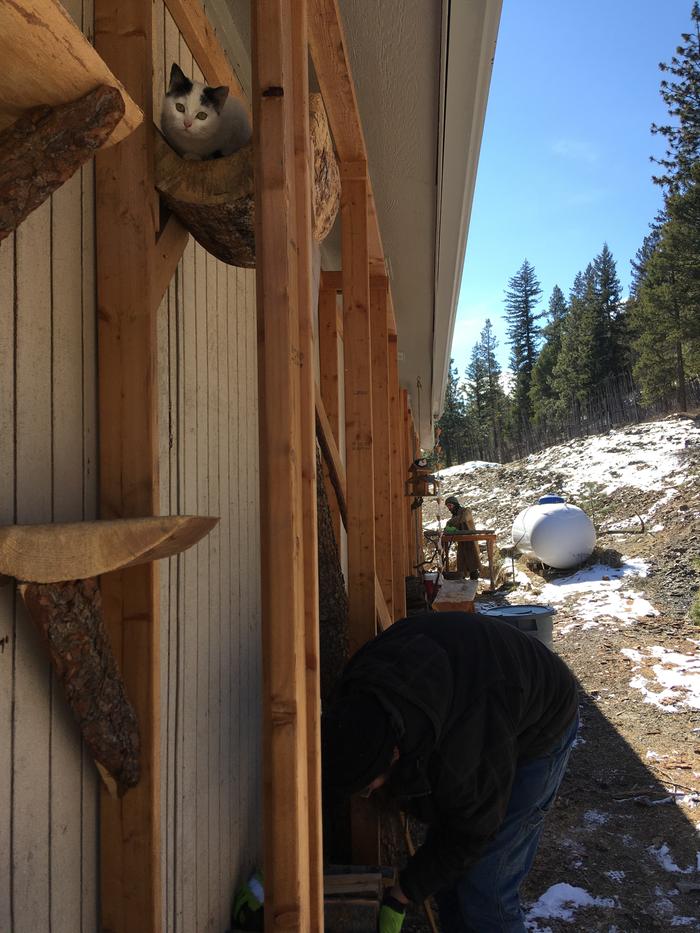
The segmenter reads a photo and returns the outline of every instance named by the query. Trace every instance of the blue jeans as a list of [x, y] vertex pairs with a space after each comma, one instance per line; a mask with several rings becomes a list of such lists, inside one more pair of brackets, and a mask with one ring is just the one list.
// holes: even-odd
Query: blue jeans
[[522, 763], [516, 771], [510, 799], [503, 824], [479, 861], [450, 888], [436, 895], [443, 933], [525, 933], [526, 929], [519, 898], [519, 888], [532, 866], [547, 811], [551, 808], [564, 775], [570, 751], [578, 730], [578, 715], [572, 724], [552, 749], [544, 756]]

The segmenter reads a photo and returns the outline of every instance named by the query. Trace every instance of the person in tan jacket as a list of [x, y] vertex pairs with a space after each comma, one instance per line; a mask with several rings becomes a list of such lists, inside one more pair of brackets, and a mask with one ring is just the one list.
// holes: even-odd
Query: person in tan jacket
[[[457, 570], [464, 578], [479, 579], [481, 571], [480, 559], [477, 541], [466, 541], [457, 543]], [[450, 496], [445, 501], [445, 505], [451, 514], [450, 518], [444, 530], [449, 533], [449, 528], [465, 532], [475, 531], [476, 527], [470, 508], [461, 505], [456, 496]]]

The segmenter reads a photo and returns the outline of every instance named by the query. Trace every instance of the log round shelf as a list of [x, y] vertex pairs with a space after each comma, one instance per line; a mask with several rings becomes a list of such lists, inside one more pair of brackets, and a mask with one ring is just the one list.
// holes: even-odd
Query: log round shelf
[[[252, 142], [230, 156], [202, 161], [192, 161], [181, 158], [160, 135], [155, 136], [155, 185], [165, 204], [202, 246], [218, 259], [228, 264], [249, 268], [255, 267], [254, 163]], [[314, 240], [320, 243], [331, 230], [340, 206], [340, 176], [321, 95], [310, 95], [309, 124], [314, 166], [312, 192], [313, 223], [312, 227]]]
[[194, 545], [214, 527], [219, 519], [215, 517], [187, 516], [163, 516], [60, 524], [0, 526], [0, 574], [28, 582], [49, 583], [94, 577], [113, 571], [174, 555]]

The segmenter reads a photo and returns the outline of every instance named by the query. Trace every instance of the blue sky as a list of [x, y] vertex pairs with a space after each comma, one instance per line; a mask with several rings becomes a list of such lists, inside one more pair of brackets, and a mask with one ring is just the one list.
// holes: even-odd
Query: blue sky
[[543, 290], [543, 308], [557, 283], [567, 296], [576, 272], [586, 267], [606, 240], [615, 258], [625, 294], [629, 285], [630, 263], [661, 203], [660, 189], [651, 182], [650, 155], [663, 152], [663, 138], [651, 136], [649, 124], [664, 121], [666, 112], [659, 94], [659, 61], [668, 61], [690, 25], [691, 0], [504, 0], [453, 341], [452, 354], [462, 374], [487, 317], [492, 319], [499, 342], [498, 357], [505, 368], [509, 355], [503, 318], [503, 291], [526, 257], [534, 266]]

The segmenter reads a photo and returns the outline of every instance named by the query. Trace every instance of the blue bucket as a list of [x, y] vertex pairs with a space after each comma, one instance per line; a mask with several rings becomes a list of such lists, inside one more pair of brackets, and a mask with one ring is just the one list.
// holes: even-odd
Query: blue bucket
[[517, 627], [519, 630], [531, 635], [544, 643], [548, 648], [553, 649], [553, 618], [555, 611], [554, 607], [543, 605], [511, 605], [488, 609], [479, 609], [480, 614], [499, 619]]

